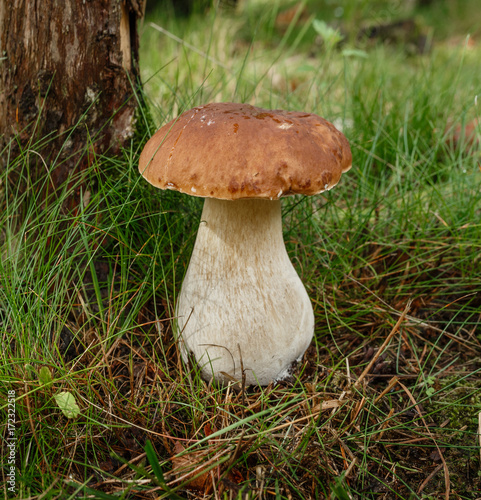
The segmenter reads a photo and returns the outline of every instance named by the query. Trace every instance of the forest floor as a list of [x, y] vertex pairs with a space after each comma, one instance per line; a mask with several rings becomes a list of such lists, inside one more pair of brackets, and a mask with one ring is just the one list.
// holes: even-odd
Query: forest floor
[[[65, 217], [61, 198], [42, 203], [34, 185], [24, 193], [11, 183], [10, 173], [26, 167], [26, 157], [12, 158], [7, 171], [0, 174], [0, 432], [2, 436], [0, 480], [6, 498], [37, 499], [201, 498], [304, 499], [481, 499], [481, 179], [478, 95], [481, 91], [481, 14], [476, 1], [441, 0], [421, 9], [408, 2], [381, 0], [366, 2], [262, 2], [257, 0], [180, 16], [170, 8], [149, 11], [142, 27], [141, 66], [146, 105], [139, 108], [137, 134], [122, 158], [97, 157], [91, 164], [92, 189], [78, 214]], [[156, 129], [185, 110], [210, 101], [246, 102], [270, 109], [308, 110], [326, 118], [343, 131], [352, 146], [353, 167], [333, 190], [315, 197], [292, 197], [283, 201], [284, 236], [288, 253], [312, 300], [316, 320], [314, 341], [287, 380], [263, 388], [203, 381], [195, 364], [183, 363], [173, 332], [176, 298], [189, 261], [202, 207], [200, 199], [154, 189], [138, 175], [138, 159], [143, 146]], [[9, 457], [15, 458], [15, 492], [9, 490]], [[76, 188], [72, 179], [61, 196]]]

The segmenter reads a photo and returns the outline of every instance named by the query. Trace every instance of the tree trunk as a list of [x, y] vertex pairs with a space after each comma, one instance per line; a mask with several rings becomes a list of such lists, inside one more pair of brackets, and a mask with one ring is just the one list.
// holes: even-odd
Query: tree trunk
[[[51, 167], [51, 184], [58, 187], [87, 168], [90, 155], [85, 152], [116, 154], [132, 135], [134, 114], [137, 102], [133, 92], [138, 82], [138, 42], [137, 21], [142, 15], [143, 0], [0, 0], [0, 148], [9, 147], [10, 158], [20, 151], [32, 149], [42, 157], [37, 166], [31, 165], [31, 176], [46, 175], [45, 166]], [[78, 201], [78, 193], [69, 200], [70, 209], [74, 209]]]

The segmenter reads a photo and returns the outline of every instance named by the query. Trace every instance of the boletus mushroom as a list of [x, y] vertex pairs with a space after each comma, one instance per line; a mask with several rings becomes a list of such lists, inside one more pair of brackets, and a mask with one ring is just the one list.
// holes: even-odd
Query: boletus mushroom
[[347, 139], [331, 124], [317, 115], [303, 112], [261, 109], [247, 104], [225, 103], [212, 103], [188, 110], [161, 128], [147, 143], [140, 157], [139, 170], [146, 180], [158, 188], [176, 190], [186, 194], [206, 198], [192, 255], [176, 305], [176, 333], [184, 360], [193, 354], [206, 380], [214, 378], [223, 382], [245, 378], [246, 384], [266, 385], [287, 375], [292, 364], [301, 358], [312, 340], [314, 329], [314, 315], [310, 299], [288, 256], [283, 239], [280, 198], [295, 194], [314, 195], [330, 189], [337, 184], [342, 174], [351, 167], [351, 153]]

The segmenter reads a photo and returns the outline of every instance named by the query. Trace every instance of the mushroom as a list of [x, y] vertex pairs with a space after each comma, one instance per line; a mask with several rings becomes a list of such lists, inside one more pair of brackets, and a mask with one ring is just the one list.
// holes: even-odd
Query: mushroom
[[147, 143], [140, 157], [139, 170], [146, 180], [159, 189], [173, 189], [186, 194], [206, 198], [191, 259], [176, 304], [176, 334], [185, 361], [192, 354], [200, 367], [204, 380], [215, 379], [223, 382], [245, 380], [246, 384], [266, 385], [287, 376], [293, 363], [301, 358], [312, 340], [314, 329], [314, 313], [308, 294], [289, 258], [283, 241], [280, 198], [295, 194], [313, 195], [331, 189], [351, 166], [352, 157], [347, 139], [331, 124], [317, 115], [304, 112], [261, 109], [247, 104], [225, 103], [211, 103], [185, 112], [176, 119], [163, 126]]

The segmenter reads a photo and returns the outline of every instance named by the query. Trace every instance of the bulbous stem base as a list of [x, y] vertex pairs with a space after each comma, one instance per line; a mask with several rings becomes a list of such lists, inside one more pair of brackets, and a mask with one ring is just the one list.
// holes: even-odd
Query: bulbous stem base
[[221, 381], [241, 380], [243, 370], [248, 384], [266, 385], [287, 375], [292, 364], [302, 356], [312, 339], [314, 328], [314, 317], [311, 303], [304, 286], [288, 257], [283, 239], [280, 201], [258, 200], [241, 200], [233, 201], [206, 199], [193, 252], [177, 303], [177, 334], [185, 360], [191, 352], [202, 368], [202, 376], [207, 380], [213, 377]]

